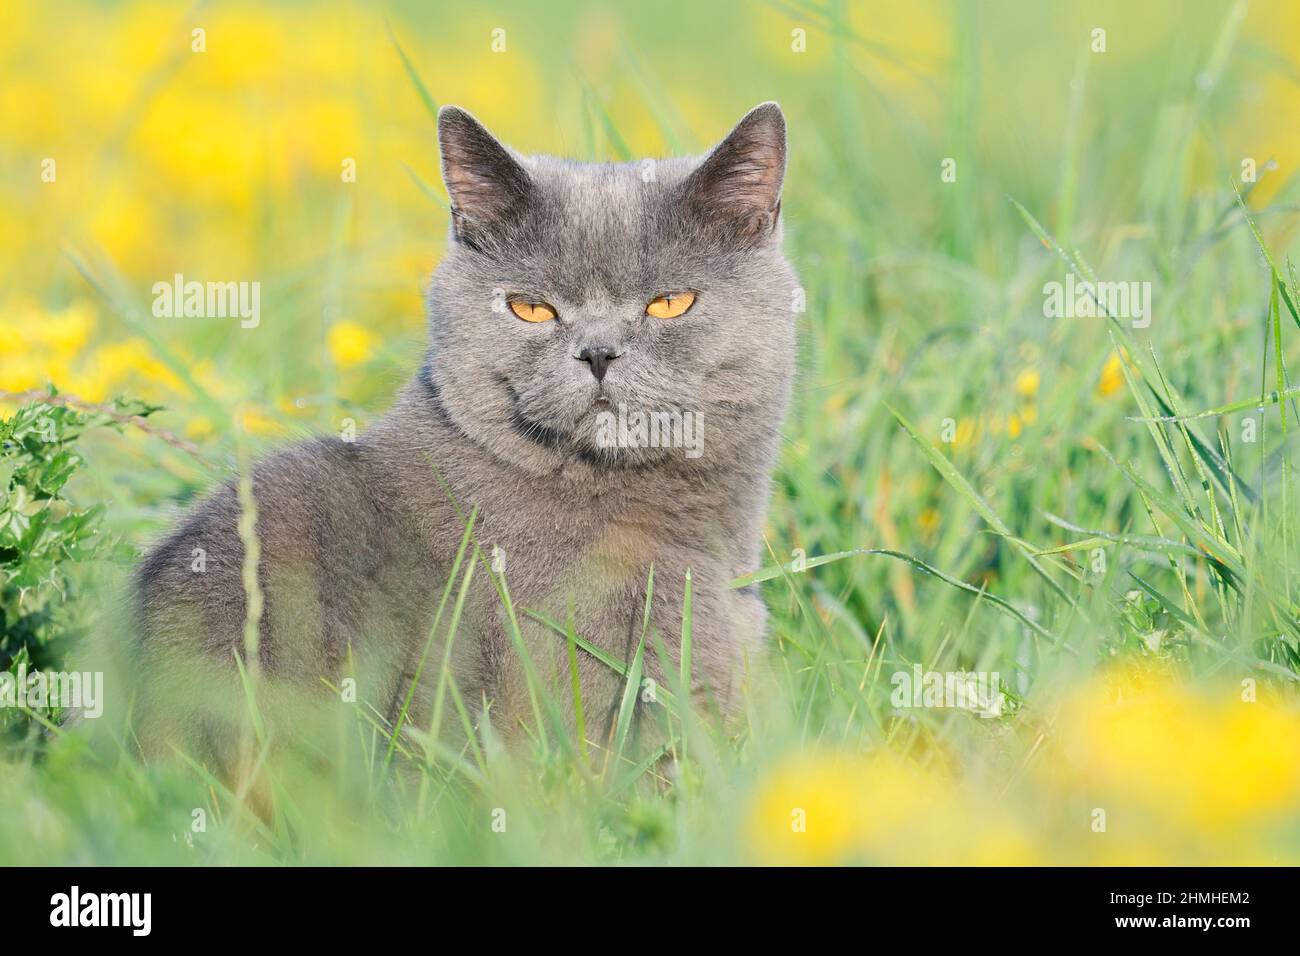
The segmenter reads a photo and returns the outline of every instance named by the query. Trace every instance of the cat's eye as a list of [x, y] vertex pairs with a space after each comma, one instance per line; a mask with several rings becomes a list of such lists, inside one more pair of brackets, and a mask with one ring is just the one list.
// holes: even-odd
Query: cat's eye
[[510, 301], [510, 308], [516, 316], [525, 321], [536, 323], [546, 322], [556, 318], [557, 314], [553, 307], [543, 302], [532, 303], [520, 301]]
[[688, 291], [667, 293], [652, 300], [646, 307], [646, 314], [661, 319], [669, 319], [678, 317], [686, 313], [692, 306], [696, 298], [695, 293]]

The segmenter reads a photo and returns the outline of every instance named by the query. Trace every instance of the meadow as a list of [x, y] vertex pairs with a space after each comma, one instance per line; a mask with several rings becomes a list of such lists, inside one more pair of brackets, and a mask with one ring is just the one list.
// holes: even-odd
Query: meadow
[[[0, 669], [100, 670], [116, 689], [102, 717], [65, 727], [53, 707], [0, 707], [0, 864], [1294, 864], [1300, 861], [1300, 492], [1291, 460], [1300, 407], [1289, 373], [1300, 354], [1300, 276], [1294, 263], [1300, 207], [1300, 6], [1293, 3], [812, 2], [457, 4], [162, 2], [11, 4], [0, 40], [0, 497]], [[601, 161], [703, 152], [756, 102], [779, 100], [789, 121], [790, 156], [783, 205], [787, 253], [804, 283], [799, 372], [767, 521], [768, 561], [736, 586], [759, 582], [771, 613], [769, 658], [754, 662], [742, 719], [726, 728], [662, 695], [642, 700], [641, 659], [607, 661], [628, 683], [613, 739], [571, 739], [540, 710], [531, 748], [509, 753], [485, 726], [458, 752], [421, 727], [397, 735], [366, 700], [340, 707], [318, 763], [272, 762], [277, 814], [266, 821], [194, 760], [143, 764], [131, 749], [130, 675], [113, 668], [125, 641], [121, 596], [134, 561], [188, 503], [275, 445], [309, 434], [365, 428], [419, 364], [425, 335], [420, 289], [447, 243], [448, 209], [436, 155], [435, 108], [457, 103], [518, 149]], [[177, 279], [260, 283], [259, 319], [159, 317], [152, 290]], [[978, 696], [953, 694], [953, 675], [980, 675]], [[463, 719], [450, 690], [440, 721]]]

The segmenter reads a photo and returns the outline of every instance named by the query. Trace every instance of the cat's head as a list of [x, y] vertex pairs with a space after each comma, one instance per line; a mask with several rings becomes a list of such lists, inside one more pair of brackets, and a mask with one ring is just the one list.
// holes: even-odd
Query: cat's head
[[802, 293], [781, 251], [780, 195], [786, 162], [785, 120], [776, 103], [764, 103], [748, 113], [722, 142], [704, 157], [589, 165], [545, 156], [525, 157], [506, 148], [464, 110], [445, 106], [438, 115], [443, 174], [452, 203], [451, 243], [429, 290], [431, 342], [427, 372], [444, 412], [459, 429], [500, 458], [542, 475], [576, 461], [595, 468], [634, 468], [676, 460], [697, 468], [768, 458], [777, 439], [793, 369], [795, 310]]

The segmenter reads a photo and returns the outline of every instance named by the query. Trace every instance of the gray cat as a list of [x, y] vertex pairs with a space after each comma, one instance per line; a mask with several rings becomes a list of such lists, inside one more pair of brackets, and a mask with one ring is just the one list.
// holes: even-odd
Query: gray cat
[[[428, 288], [429, 346], [423, 366], [388, 413], [354, 441], [317, 438], [272, 455], [253, 469], [259, 587], [266, 600], [247, 644], [239, 495], [233, 483], [204, 501], [144, 560], [136, 579], [143, 637], [137, 650], [150, 692], [139, 721], [141, 739], [208, 751], [219, 763], [233, 760], [222, 746], [244, 698], [231, 657], [255, 646], [253, 667], [285, 693], [264, 695], [265, 719], [292, 734], [302, 713], [292, 689], [326, 700], [345, 675], [356, 675], [362, 699], [392, 721], [410, 700], [409, 722], [427, 729], [444, 654], [465, 709], [507, 738], [527, 733], [535, 712], [508, 615], [485, 561], [476, 565], [449, 650], [446, 643], [462, 573], [435, 634], [431, 625], [472, 509], [477, 509], [472, 536], [505, 580], [529, 658], [566, 708], [572, 700], [566, 638], [533, 615], [566, 625], [616, 658], [630, 660], [642, 632], [648, 578], [653, 565], [651, 631], [677, 667], [686, 574], [692, 579], [692, 696], [726, 715], [735, 709], [741, 681], [761, 646], [767, 613], [755, 589], [731, 589], [728, 582], [761, 563], [761, 525], [794, 366], [796, 277], [781, 252], [780, 194], [786, 159], [784, 116], [774, 102], [754, 108], [707, 157], [599, 165], [519, 155], [505, 148], [465, 111], [447, 106], [438, 114], [443, 173], [452, 204], [451, 243]], [[622, 681], [607, 665], [579, 650], [578, 672], [589, 737], [601, 740], [619, 701]], [[654, 636], [646, 640], [646, 675], [664, 683]]]

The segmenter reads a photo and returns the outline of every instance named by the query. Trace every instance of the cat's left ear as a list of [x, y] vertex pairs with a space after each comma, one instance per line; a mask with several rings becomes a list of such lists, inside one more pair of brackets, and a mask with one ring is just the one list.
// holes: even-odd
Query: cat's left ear
[[528, 173], [501, 143], [468, 112], [453, 106], [443, 106], [438, 113], [438, 131], [444, 181], [451, 199], [453, 227], [457, 238], [473, 244], [496, 226], [506, 222], [528, 199], [533, 187]]
[[767, 236], [776, 228], [780, 209], [780, 196], [786, 162], [786, 126], [783, 114], [776, 102], [766, 102], [751, 110], [685, 181], [687, 200], [711, 221], [733, 230], [742, 237], [757, 239]]

